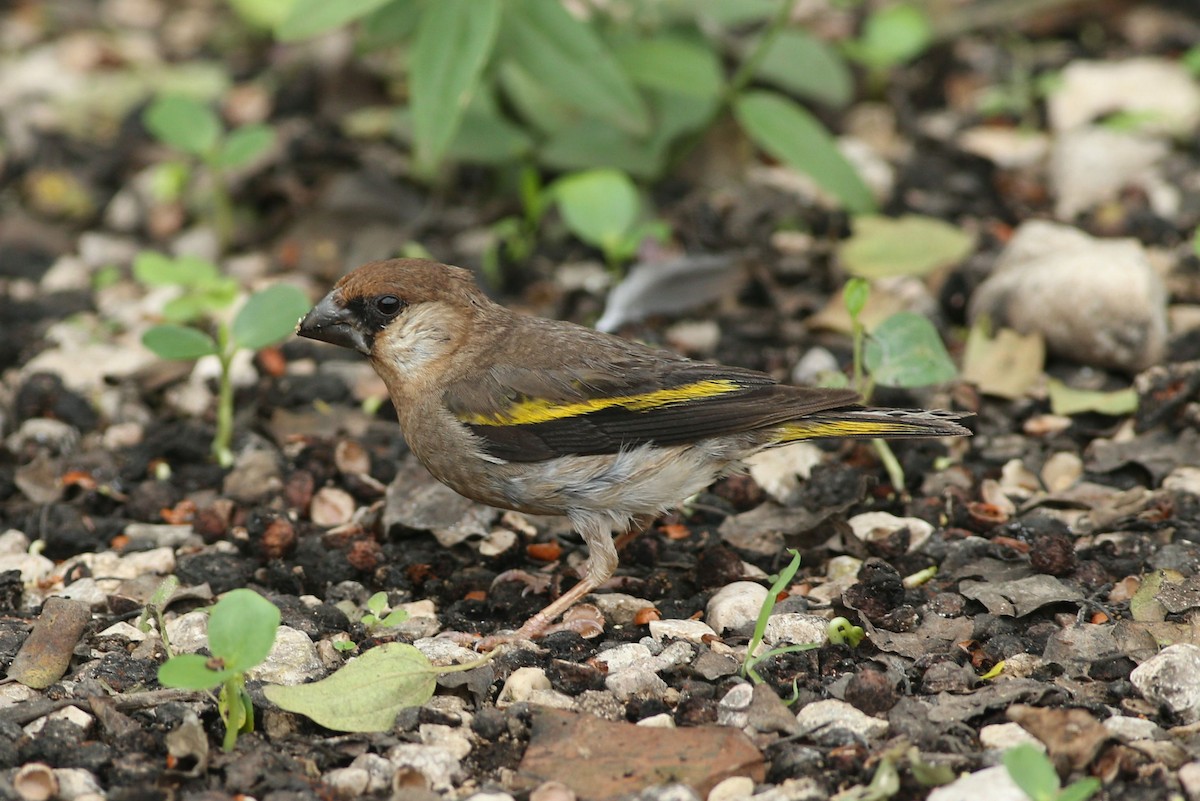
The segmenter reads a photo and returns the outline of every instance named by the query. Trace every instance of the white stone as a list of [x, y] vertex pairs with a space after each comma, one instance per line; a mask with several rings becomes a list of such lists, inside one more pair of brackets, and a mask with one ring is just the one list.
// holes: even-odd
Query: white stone
[[1022, 744], [1029, 744], [1044, 752], [1045, 746], [1018, 724], [1010, 722], [1008, 723], [987, 725], [981, 728], [979, 734], [980, 743], [985, 749], [1001, 751], [1009, 749]]
[[536, 690], [549, 690], [553, 686], [542, 669], [534, 667], [522, 667], [513, 671], [506, 680], [495, 702], [497, 707], [503, 709], [514, 704], [528, 701], [532, 693]]
[[1096, 239], [1072, 227], [1035, 219], [1022, 224], [1016, 231], [989, 276], [973, 295], [969, 309], [972, 321], [986, 315], [998, 325], [1008, 326], [1022, 333], [1040, 332], [1051, 352], [1087, 365], [1137, 371], [1160, 360], [1166, 347], [1166, 290], [1140, 243], [1132, 239]]
[[833, 735], [840, 730], [865, 740], [874, 740], [884, 738], [890, 726], [886, 721], [867, 715], [846, 702], [834, 699], [830, 699], [809, 703], [799, 711], [796, 717], [802, 731], [819, 742], [828, 735]]
[[[1151, 207], [1159, 213], [1172, 212], [1179, 202], [1176, 190], [1172, 190], [1161, 175], [1159, 166], [1171, 150], [1165, 141], [1140, 134], [1096, 127], [1076, 129], [1058, 136], [1053, 144], [1048, 176], [1055, 196], [1055, 217], [1067, 221], [1100, 203], [1116, 199], [1125, 187], [1136, 186], [1146, 191]], [[1097, 169], [1097, 163], [1103, 163], [1103, 169]]]
[[335, 798], [347, 801], [358, 798], [364, 795], [369, 784], [370, 776], [366, 770], [354, 767], [332, 769], [322, 776], [322, 781], [332, 792]]
[[621, 701], [627, 701], [633, 698], [661, 698], [668, 688], [666, 684], [650, 667], [630, 667], [607, 676], [605, 680], [605, 687]]
[[637, 725], [649, 728], [676, 728], [675, 722], [672, 716], [668, 713], [664, 712], [637, 721]]
[[86, 734], [90, 731], [95, 719], [92, 715], [74, 706], [67, 706], [45, 716], [36, 719], [22, 728], [31, 737], [38, 734], [50, 720], [66, 720], [80, 728]]
[[66, 598], [84, 603], [93, 609], [99, 609], [107, 606], [108, 592], [100, 586], [96, 579], [88, 576], [77, 580], [69, 585], [52, 593], [54, 596]]
[[132, 642], [140, 642], [146, 639], [147, 633], [142, 631], [136, 626], [124, 621], [121, 621], [112, 625], [100, 632], [98, 636], [105, 637], [113, 636], [120, 637]]
[[578, 704], [572, 697], [553, 689], [540, 689], [532, 691], [527, 702], [532, 705], [567, 710], [574, 710]]
[[933, 525], [919, 518], [909, 517], [899, 517], [886, 512], [868, 512], [854, 516], [847, 521], [855, 537], [864, 542], [877, 542], [885, 540], [893, 533], [906, 527], [910, 533], [909, 553], [914, 551], [927, 541], [934, 531]]
[[635, 617], [640, 611], [655, 606], [651, 601], [622, 593], [597, 593], [589, 596], [588, 600], [601, 611], [607, 621], [614, 625], [633, 625]]
[[713, 638], [717, 636], [713, 629], [703, 621], [687, 619], [669, 619], [665, 620], [654, 620], [649, 623], [650, 635], [656, 640], [683, 640], [696, 643], [702, 643], [705, 637]]
[[324, 672], [315, 643], [303, 632], [287, 626], [280, 626], [277, 631], [275, 640], [271, 650], [263, 663], [247, 671], [247, 678], [273, 684], [292, 685], [302, 684], [314, 678], [319, 678]]
[[776, 613], [769, 616], [763, 635], [763, 642], [769, 645], [784, 644], [822, 644], [828, 641], [827, 620], [819, 616], [802, 613]]
[[1164, 479], [1162, 485], [1164, 489], [1187, 492], [1193, 494], [1200, 495], [1200, 468], [1189, 466], [1179, 466], [1174, 469]]
[[418, 730], [423, 744], [442, 748], [459, 760], [466, 758], [470, 753], [472, 746], [466, 730], [462, 727], [443, 724], [421, 724]]
[[1111, 734], [1124, 742], [1129, 743], [1144, 740], [1158, 739], [1167, 733], [1151, 720], [1120, 715], [1104, 719], [1102, 724]]
[[767, 494], [780, 503], [787, 504], [800, 489], [800, 479], [807, 480], [811, 474], [812, 469], [823, 461], [824, 454], [817, 446], [806, 442], [798, 442], [786, 446], [764, 450], [744, 460], [749, 469], [750, 475]]
[[1200, 761], [1194, 761], [1181, 766], [1178, 771], [1178, 778], [1187, 796], [1188, 801], [1200, 801]]
[[11, 555], [19, 555], [27, 553], [31, 543], [28, 537], [22, 532], [16, 529], [9, 529], [0, 534], [0, 557]]
[[930, 792], [927, 801], [979, 801], [983, 799], [990, 801], [1028, 801], [1028, 796], [1014, 784], [1006, 769], [1002, 766], [996, 766], [960, 777], [949, 784], [936, 788]]
[[1134, 669], [1129, 679], [1144, 697], [1153, 703], [1164, 705], [1181, 718], [1186, 725], [1200, 721], [1200, 682], [1195, 681], [1200, 672], [1200, 647], [1189, 643], [1182, 643], [1169, 646]]
[[1041, 480], [1048, 491], [1052, 493], [1062, 492], [1074, 485], [1083, 476], [1084, 466], [1082, 459], [1076, 454], [1064, 451], [1053, 453], [1046, 461], [1041, 472]]
[[1061, 85], [1047, 99], [1048, 116], [1052, 128], [1059, 132], [1073, 129], [1115, 112], [1130, 112], [1146, 118], [1139, 129], [1172, 135], [1192, 133], [1200, 121], [1200, 88], [1185, 66], [1177, 60], [1142, 57], [1118, 61], [1071, 61], [1060, 73]]
[[467, 797], [466, 801], [514, 801], [513, 796], [502, 792], [479, 792]]
[[606, 666], [610, 674], [648, 663], [654, 658], [648, 647], [640, 643], [625, 643], [599, 653], [594, 657], [595, 661]]
[[740, 801], [750, 798], [753, 794], [755, 785], [753, 779], [745, 776], [734, 776], [723, 780], [712, 788], [707, 797], [707, 801]]
[[963, 131], [958, 138], [959, 146], [966, 151], [987, 159], [1003, 169], [1015, 169], [1035, 166], [1041, 162], [1049, 151], [1050, 139], [1044, 133], [1020, 128], [993, 126], [978, 126]]
[[39, 696], [39, 692], [18, 682], [0, 684], [0, 710], [31, 700]]
[[388, 759], [396, 769], [407, 769], [422, 775], [431, 789], [436, 792], [446, 792], [452, 789], [455, 778], [461, 775], [461, 764], [451, 753], [440, 747], [421, 744], [411, 744], [407, 743], [392, 747], [387, 754]]
[[479, 654], [458, 644], [446, 637], [429, 637], [415, 640], [413, 644], [434, 666], [445, 666], [475, 661], [479, 658]]
[[168, 620], [166, 624], [166, 639], [176, 653], [195, 653], [207, 646], [207, 625], [208, 615], [201, 611], [192, 611], [172, 620]]
[[366, 792], [372, 794], [380, 793], [386, 790], [391, 790], [392, 779], [395, 769], [392, 763], [381, 755], [373, 753], [363, 753], [356, 757], [349, 767], [364, 770], [368, 775], [369, 779]]
[[748, 710], [753, 698], [753, 686], [747, 682], [743, 682], [732, 687], [722, 698], [718, 704], [718, 725], [742, 728], [746, 726], [748, 721]]
[[756, 620], [768, 591], [766, 587], [753, 582], [737, 581], [724, 587], [711, 597], [706, 608], [706, 621], [717, 633], [740, 628]]
[[20, 570], [22, 583], [27, 585], [40, 583], [53, 574], [55, 567], [54, 562], [40, 554], [24, 553], [0, 554], [0, 572], [12, 570]]
[[59, 786], [58, 801], [80, 801], [89, 796], [98, 796], [102, 798], [104, 794], [103, 790], [96, 776], [87, 770], [78, 768], [55, 768], [54, 774]]

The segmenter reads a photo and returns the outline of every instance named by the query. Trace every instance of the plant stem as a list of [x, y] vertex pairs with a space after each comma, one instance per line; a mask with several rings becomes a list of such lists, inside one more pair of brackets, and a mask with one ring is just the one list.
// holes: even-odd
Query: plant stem
[[905, 475], [904, 471], [893, 451], [884, 439], [875, 438], [872, 443], [885, 469], [894, 488], [902, 499], [908, 499]]
[[212, 446], [213, 455], [221, 466], [227, 468], [233, 465], [234, 460], [231, 448], [233, 432], [234, 404], [234, 390], [232, 376], [232, 362], [236, 349], [230, 345], [230, 334], [228, 325], [222, 322], [218, 328], [218, 356], [220, 364], [220, 371], [216, 423], [216, 430]]
[[735, 97], [749, 82], [771, 46], [786, 26], [795, 6], [796, 0], [785, 0], [748, 56], [743, 60], [725, 88], [722, 107], [731, 103]]
[[852, 353], [853, 387], [859, 394], [864, 402], [869, 401], [869, 395], [864, 384], [863, 365], [863, 347], [865, 336], [864, 328], [856, 314], [852, 321]]
[[212, 156], [204, 159], [211, 183], [211, 196], [210, 200], [212, 216], [212, 224], [217, 236], [221, 251], [224, 252], [229, 246], [233, 237], [234, 219], [233, 204], [225, 181], [225, 177], [220, 166], [217, 162], [216, 157]]

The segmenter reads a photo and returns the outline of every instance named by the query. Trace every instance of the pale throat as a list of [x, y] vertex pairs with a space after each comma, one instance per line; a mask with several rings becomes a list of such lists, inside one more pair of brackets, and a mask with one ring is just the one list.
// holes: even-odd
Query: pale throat
[[373, 351], [376, 368], [386, 380], [385, 371], [400, 381], [407, 383], [435, 362], [449, 353], [454, 347], [455, 337], [446, 323], [456, 317], [456, 312], [445, 304], [438, 302], [425, 302], [408, 309], [388, 327], [376, 335]]

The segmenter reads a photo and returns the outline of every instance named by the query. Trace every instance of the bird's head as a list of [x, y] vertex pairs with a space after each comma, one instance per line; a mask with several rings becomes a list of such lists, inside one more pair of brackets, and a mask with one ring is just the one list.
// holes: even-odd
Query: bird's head
[[349, 273], [303, 318], [297, 329], [297, 335], [353, 349], [368, 357], [386, 381], [391, 373], [397, 380], [408, 380], [415, 373], [453, 351], [469, 332], [480, 315], [492, 305], [477, 287], [469, 271], [435, 262], [416, 259], [396, 259], [369, 263]]

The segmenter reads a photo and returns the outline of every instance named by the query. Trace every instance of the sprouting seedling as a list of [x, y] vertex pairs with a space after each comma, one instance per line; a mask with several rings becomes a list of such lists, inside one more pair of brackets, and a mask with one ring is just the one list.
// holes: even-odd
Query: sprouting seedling
[[827, 635], [831, 643], [848, 645], [852, 648], [856, 648], [866, 636], [865, 630], [860, 626], [855, 625], [845, 617], [834, 617], [827, 625]]
[[215, 697], [219, 714], [225, 727], [223, 747], [226, 752], [234, 749], [239, 733], [253, 731], [254, 718], [252, 701], [245, 688], [245, 673], [265, 660], [274, 642], [281, 618], [278, 608], [254, 591], [246, 589], [235, 589], [221, 598], [210, 610], [208, 626], [209, 657], [198, 654], [183, 654], [169, 658], [158, 670], [158, 680], [163, 686], [189, 690], [210, 691], [221, 688]]
[[904, 3], [896, 3], [878, 9], [867, 16], [860, 37], [844, 43], [843, 48], [847, 56], [867, 68], [869, 81], [875, 89], [882, 88], [890, 71], [916, 57], [926, 50], [933, 40], [933, 26], [924, 12], [915, 6]]
[[216, 356], [220, 366], [216, 429], [211, 449], [218, 462], [227, 468], [233, 461], [231, 446], [233, 433], [234, 391], [231, 372], [233, 360], [239, 350], [257, 350], [282, 340], [293, 331], [297, 320], [310, 308], [309, 300], [300, 289], [286, 284], [277, 284], [252, 294], [229, 323], [222, 315], [234, 303], [238, 290], [237, 282], [220, 274], [215, 266], [204, 260], [185, 256], [173, 259], [158, 253], [144, 251], [134, 261], [134, 275], [140, 281], [150, 287], [177, 287], [181, 294], [165, 304], [162, 314], [168, 322], [149, 328], [142, 337], [143, 344], [161, 358], [172, 360], [192, 360], [207, 356]]
[[1033, 745], [1026, 743], [1007, 750], [1002, 757], [1003, 764], [1013, 782], [1033, 801], [1085, 801], [1100, 789], [1101, 782], [1093, 777], [1084, 778], [1064, 788], [1048, 756]]
[[173, 653], [168, 640], [163, 615], [163, 611], [180, 585], [179, 579], [173, 575], [168, 575], [158, 586], [147, 601], [142, 613], [138, 619], [137, 628], [143, 633], [148, 633], [150, 629], [150, 619], [153, 618], [156, 622], [159, 635], [168, 658], [172, 657]]
[[484, 253], [483, 273], [493, 287], [501, 286], [501, 251], [512, 263], [522, 264], [531, 257], [536, 246], [539, 227], [544, 216], [552, 201], [551, 193], [543, 186], [540, 174], [533, 166], [525, 165], [520, 170], [518, 181], [518, 191], [522, 209], [521, 215], [512, 215], [502, 218], [491, 225], [491, 231], [498, 241]]
[[600, 249], [610, 270], [616, 273], [634, 256], [642, 242], [650, 236], [665, 242], [670, 231], [662, 221], [641, 219], [642, 206], [636, 186], [626, 173], [611, 169], [596, 169], [570, 174], [556, 181], [550, 190], [567, 227], [580, 240]]
[[764, 660], [775, 656], [809, 650], [819, 647], [819, 643], [798, 644], [770, 649], [760, 654], [755, 653], [763, 642], [766, 626], [779, 596], [784, 593], [798, 570], [801, 562], [801, 556], [796, 549], [788, 549], [792, 556], [791, 561], [774, 578], [760, 609], [752, 636], [747, 645], [746, 655], [741, 668], [741, 674], [756, 684], [760, 684], [764, 681], [756, 670], [756, 666]]
[[378, 592], [371, 596], [366, 603], [367, 611], [361, 618], [361, 622], [368, 631], [372, 631], [376, 629], [399, 625], [408, 619], [409, 615], [406, 611], [397, 609], [389, 611], [388, 598], [386, 592]]
[[[867, 334], [862, 318], [870, 293], [870, 286], [866, 279], [856, 277], [849, 280], [843, 290], [843, 299], [850, 317], [853, 352], [853, 387], [866, 403], [870, 401], [876, 385], [911, 388], [949, 381], [957, 375], [957, 371], [936, 329], [928, 319], [915, 313], [904, 311], [891, 315]], [[895, 490], [903, 494], [906, 482], [903, 469], [886, 440], [874, 439], [873, 444]]]
[[[270, 148], [275, 141], [276, 131], [269, 125], [253, 123], [227, 131], [218, 116], [209, 106], [189, 97], [177, 95], [159, 97], [147, 107], [142, 118], [146, 127], [159, 141], [181, 152], [190, 159], [198, 161], [208, 171], [211, 184], [209, 204], [212, 224], [222, 245], [227, 245], [233, 236], [233, 208], [227, 184], [229, 172], [246, 165]], [[178, 190], [187, 183], [186, 168], [176, 163], [165, 166], [160, 175], [160, 184], [173, 184]]]

